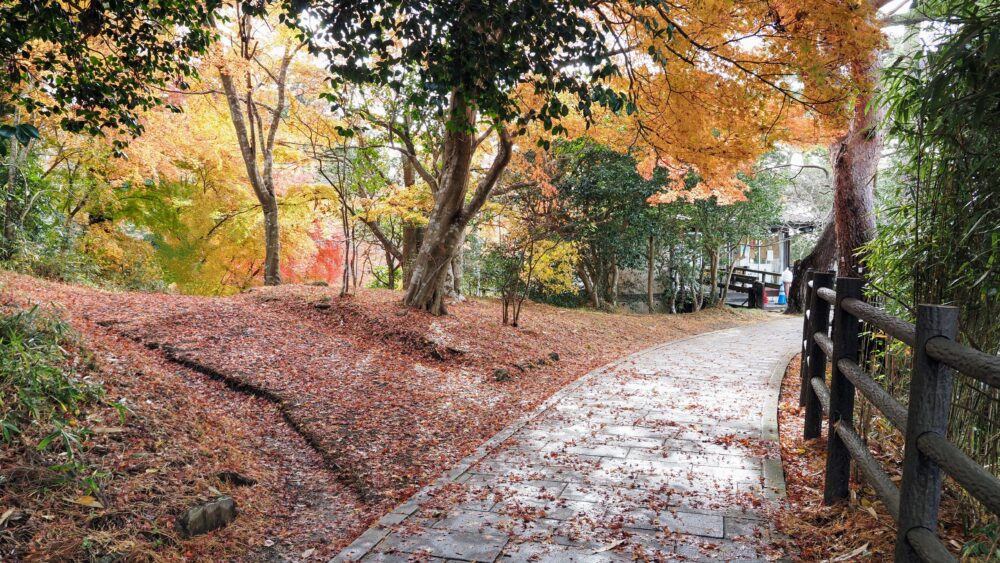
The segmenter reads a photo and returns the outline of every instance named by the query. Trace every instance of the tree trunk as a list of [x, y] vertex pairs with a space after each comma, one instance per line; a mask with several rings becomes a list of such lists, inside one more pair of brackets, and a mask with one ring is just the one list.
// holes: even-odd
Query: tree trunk
[[609, 300], [612, 307], [618, 307], [620, 268], [619, 270], [617, 257], [614, 257], [610, 269], [609, 292]]
[[396, 273], [395, 260], [391, 252], [387, 249], [384, 250], [387, 269], [387, 284], [390, 289], [395, 289]]
[[793, 274], [793, 280], [787, 296], [788, 304], [785, 312], [791, 314], [800, 314], [804, 311], [805, 305], [804, 301], [806, 289], [803, 283], [805, 273], [810, 269], [819, 270], [829, 270], [834, 264], [837, 254], [837, 245], [836, 228], [832, 210], [826, 221], [820, 236], [810, 254], [794, 263], [792, 268]]
[[[409, 280], [412, 273], [412, 268], [423, 239], [423, 227], [412, 225], [404, 225], [403, 230], [403, 243], [401, 263], [402, 273], [402, 286], [405, 291], [409, 286]], [[409, 158], [408, 156], [402, 160], [403, 183], [406, 188], [412, 187], [415, 183], [415, 175], [413, 165]]]
[[264, 210], [265, 240], [265, 250], [264, 281], [265, 285], [277, 285], [281, 283], [280, 274], [280, 238], [278, 208], [276, 199], [273, 192], [269, 192], [269, 197], [261, 202]]
[[701, 280], [703, 273], [703, 256], [699, 253], [694, 264], [695, 275], [691, 285], [693, 301], [693, 312], [698, 312], [703, 308], [704, 298], [704, 294]]
[[401, 266], [403, 271], [403, 290], [409, 288], [409, 280], [412, 273], [413, 265], [420, 248], [424, 237], [424, 228], [417, 226], [405, 226], [403, 232], [403, 245], [402, 254], [403, 254]]
[[[684, 282], [684, 273], [677, 273], [677, 299], [681, 304], [681, 312], [687, 309], [687, 305], [685, 301], [684, 295], [687, 290], [686, 284]], [[694, 309], [694, 305], [692, 302], [691, 308]], [[692, 295], [692, 301], [694, 298]]]
[[464, 295], [462, 291], [462, 283], [464, 272], [464, 247], [466, 230], [464, 228], [460, 240], [457, 244], [455, 254], [446, 269], [444, 287], [445, 297], [453, 301], [460, 301], [464, 300]]
[[354, 262], [352, 255], [353, 248], [352, 239], [353, 234], [349, 222], [350, 215], [348, 210], [346, 201], [342, 199], [340, 208], [341, 228], [344, 238], [344, 260], [341, 281], [341, 286], [339, 296], [344, 297], [350, 293], [351, 285], [350, 283]]
[[[0, 246], [0, 259], [9, 260], [14, 257], [16, 250], [16, 234], [20, 225], [15, 220], [17, 213], [17, 181], [19, 174], [19, 159], [27, 155], [28, 147], [19, 152], [18, 140], [13, 135], [9, 141], [7, 170], [7, 186], [4, 204], [4, 219], [2, 233], [2, 246]], [[14, 125], [17, 125], [19, 121], [18, 117], [19, 113], [15, 113]]]
[[709, 280], [710, 288], [710, 294], [709, 305], [716, 305], [718, 302], [718, 276], [720, 253], [718, 248], [714, 248], [709, 251], [710, 257], [710, 276]]
[[[5, 260], [9, 260], [14, 257], [15, 251], [15, 245], [16, 227], [14, 219], [16, 215], [16, 182], [17, 170], [16, 165], [12, 162], [8, 169], [8, 179], [4, 205], [4, 220], [2, 232], [2, 248], [0, 248], [0, 259]], [[10, 143], [15, 144], [16, 140], [12, 138]]]
[[654, 296], [653, 285], [654, 281], [655, 241], [654, 237], [650, 236], [648, 240], [647, 269], [646, 292], [648, 312], [653, 314], [654, 310]]
[[[443, 165], [438, 191], [421, 246], [413, 263], [406, 295], [404, 300], [407, 305], [436, 314], [446, 314], [444, 280], [459, 241], [462, 237], [467, 219], [462, 216], [462, 206], [469, 179], [473, 152], [473, 135], [460, 125], [448, 129], [445, 135]], [[467, 118], [466, 126], [470, 126], [475, 120], [474, 110], [468, 109], [463, 112]]]
[[352, 283], [354, 292], [356, 293], [361, 279], [359, 261], [361, 241], [357, 238], [356, 226], [351, 226], [351, 236], [353, 247], [352, 256], [353, 254], [352, 277]]
[[[275, 139], [285, 105], [285, 91], [288, 69], [295, 51], [286, 48], [276, 76], [272, 75], [277, 97], [265, 132], [264, 121], [253, 98], [255, 88], [248, 70], [241, 77], [245, 82], [245, 100], [242, 100], [232, 76], [229, 71], [220, 67], [219, 72], [230, 115], [251, 186], [261, 206], [264, 217], [265, 250], [264, 285], [280, 285], [280, 245], [278, 207], [273, 183], [273, 163]], [[241, 36], [241, 54], [248, 62], [251, 58], [249, 47], [249, 37]]]
[[670, 282], [670, 286], [667, 289], [669, 293], [669, 300], [667, 309], [670, 314], [676, 314], [677, 310], [676, 306], [677, 300], [677, 289], [679, 285], [676, 274], [676, 270], [674, 262], [676, 254], [676, 245], [672, 243], [668, 251], [667, 262], [667, 278]]
[[742, 246], [742, 241], [737, 241], [736, 249], [731, 249], [729, 253], [729, 263], [726, 271], [726, 275], [722, 283], [720, 294], [719, 307], [725, 307], [728, 297], [729, 287], [732, 281], [733, 274], [736, 267], [737, 259], [734, 253], [739, 251]]
[[459, 250], [465, 234], [465, 229], [471, 219], [481, 208], [510, 160], [512, 144], [505, 130], [499, 132], [499, 148], [492, 165], [478, 185], [470, 201], [465, 204], [473, 155], [475, 148], [474, 128], [477, 114], [456, 91], [452, 93], [449, 116], [455, 123], [450, 123], [445, 134], [441, 173], [437, 182], [434, 203], [419, 251], [414, 262], [404, 302], [409, 306], [438, 315], [446, 313], [444, 282], [446, 270]]
[[860, 276], [863, 272], [863, 246], [872, 240], [876, 231], [874, 208], [874, 185], [885, 134], [880, 126], [885, 109], [873, 101], [874, 84], [878, 81], [879, 67], [875, 53], [869, 61], [855, 61], [852, 65], [852, 73], [857, 81], [863, 83], [867, 80], [869, 85], [855, 102], [855, 108], [848, 132], [831, 153], [834, 172], [834, 209], [836, 228], [838, 266], [839, 276]]
[[577, 262], [577, 272], [584, 286], [587, 295], [593, 308], [600, 309], [602, 304], [600, 296], [597, 291], [592, 277], [588, 271], [582, 260]]

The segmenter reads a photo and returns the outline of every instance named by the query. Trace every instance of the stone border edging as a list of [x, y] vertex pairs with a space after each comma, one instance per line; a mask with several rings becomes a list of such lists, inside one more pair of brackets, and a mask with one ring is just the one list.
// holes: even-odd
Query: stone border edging
[[[691, 339], [732, 330], [739, 327], [728, 327], [721, 329], [695, 334], [651, 346], [592, 370], [558, 390], [531, 412], [512, 422], [439, 477], [382, 517], [335, 556], [329, 563], [346, 563], [358, 561], [370, 552], [379, 543], [392, 532], [392, 526], [400, 523], [417, 510], [422, 503], [432, 498], [435, 492], [457, 479], [500, 446], [510, 437], [530, 422], [537, 418], [571, 392], [592, 379], [639, 357]], [[786, 362], [783, 355], [778, 364], [781, 370], [777, 380], [777, 389], [774, 401], [774, 412], [772, 416], [775, 440], [777, 440], [777, 405], [780, 399], [780, 388], [783, 374], [793, 354]], [[777, 474], [780, 481], [781, 495], [784, 496], [784, 481], [780, 453], [777, 459]], [[767, 422], [771, 402], [769, 398], [762, 423], [762, 435]], [[775, 460], [769, 459], [764, 462], [765, 485], [772, 481], [768, 476], [768, 463]], [[773, 370], [768, 386], [771, 390], [775, 375]], [[770, 319], [758, 324], [765, 324], [785, 319]], [[799, 347], [796, 342], [796, 354]]]
[[762, 460], [765, 496], [771, 500], [779, 500], [786, 497], [786, 486], [783, 469], [780, 446], [778, 409], [780, 404], [780, 396], [784, 376], [791, 361], [800, 352], [797, 346], [781, 355], [773, 368], [769, 378], [767, 387], [769, 395], [764, 405], [763, 414], [761, 422], [761, 438], [768, 442], [772, 442], [777, 449], [777, 457], [769, 457]]

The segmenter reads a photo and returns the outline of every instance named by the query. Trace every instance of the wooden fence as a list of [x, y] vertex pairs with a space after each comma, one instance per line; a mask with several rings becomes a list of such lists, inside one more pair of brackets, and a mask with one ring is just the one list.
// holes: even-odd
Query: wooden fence
[[[805, 439], [819, 438], [824, 414], [828, 421], [828, 442], [823, 501], [828, 504], [848, 498], [851, 461], [855, 462], [897, 523], [895, 561], [956, 561], [937, 537], [938, 515], [944, 473], [992, 512], [1000, 516], [1000, 479], [972, 460], [946, 438], [953, 376], [955, 370], [994, 387], [1000, 387], [1000, 358], [957, 343], [959, 309], [947, 306], [918, 305], [916, 325], [895, 318], [863, 301], [863, 281], [857, 278], [838, 278], [834, 284], [834, 273], [809, 271], [806, 278], [807, 294], [803, 333], [801, 404], [805, 407]], [[902, 406], [858, 364], [862, 320], [913, 348], [913, 366], [908, 407]], [[853, 418], [855, 391], [860, 391], [905, 437], [902, 481], [898, 489], [854, 429]], [[828, 388], [826, 374], [828, 360], [832, 374]]]
[[718, 279], [712, 281], [709, 268], [702, 271], [702, 283], [709, 286], [711, 291], [715, 291], [718, 297], [722, 296], [724, 288], [728, 287], [728, 291], [731, 292], [747, 294], [749, 298], [741, 305], [753, 308], [764, 308], [764, 293], [773, 290], [775, 297], [781, 285], [781, 273], [752, 269], [740, 265], [733, 268], [731, 278], [727, 269], [723, 269], [718, 272]]

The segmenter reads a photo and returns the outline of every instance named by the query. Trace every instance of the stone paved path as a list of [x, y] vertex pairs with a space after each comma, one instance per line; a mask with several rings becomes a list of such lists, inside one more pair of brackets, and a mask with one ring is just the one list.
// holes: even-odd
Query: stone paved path
[[770, 526], [764, 513], [772, 500], [784, 494], [775, 418], [780, 382], [786, 363], [799, 347], [801, 320], [785, 319], [701, 335], [651, 348], [594, 372], [559, 392], [532, 416], [499, 434], [445, 476], [390, 513], [340, 554], [334, 561], [585, 561], [762, 560], [781, 555], [772, 545]]

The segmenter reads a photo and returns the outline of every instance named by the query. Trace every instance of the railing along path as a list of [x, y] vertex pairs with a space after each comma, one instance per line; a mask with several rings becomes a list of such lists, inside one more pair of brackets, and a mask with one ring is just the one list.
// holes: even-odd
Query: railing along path
[[[803, 325], [802, 376], [801, 404], [805, 407], [805, 439], [819, 438], [824, 415], [828, 423], [824, 502], [829, 504], [848, 498], [851, 462], [855, 463], [869, 484], [873, 487], [897, 523], [895, 561], [956, 561], [936, 535], [943, 477], [945, 473], [994, 514], [1000, 515], [1000, 480], [947, 440], [947, 423], [951, 401], [953, 372], [957, 371], [994, 387], [1000, 387], [1000, 359], [956, 342], [960, 310], [952, 306], [918, 305], [916, 326], [865, 303], [862, 279], [843, 277], [835, 281], [833, 272], [807, 272], [806, 312]], [[908, 406], [904, 407], [858, 364], [862, 320], [913, 348], [914, 359]], [[905, 436], [902, 482], [898, 488], [857, 433], [853, 423], [854, 399], [857, 390]], [[826, 374], [828, 361], [832, 371], [828, 387]]]

